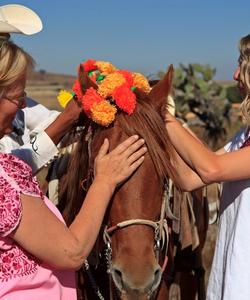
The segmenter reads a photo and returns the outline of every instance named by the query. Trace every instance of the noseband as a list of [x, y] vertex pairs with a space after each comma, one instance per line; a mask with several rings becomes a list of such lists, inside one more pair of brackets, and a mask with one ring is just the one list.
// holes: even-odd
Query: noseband
[[154, 239], [155, 243], [154, 248], [157, 261], [159, 262], [160, 253], [165, 247], [164, 262], [161, 268], [163, 273], [166, 267], [168, 259], [167, 253], [168, 249], [169, 239], [169, 230], [167, 220], [165, 217], [166, 213], [166, 202], [167, 200], [164, 194], [161, 211], [161, 216], [159, 221], [154, 221], [143, 219], [133, 219], [124, 221], [117, 224], [111, 227], [105, 226], [103, 235], [103, 239], [106, 246], [107, 268], [107, 272], [110, 273], [111, 266], [112, 262], [112, 256], [111, 237], [117, 230], [121, 229], [126, 228], [132, 225], [145, 225], [151, 227], [154, 231]]
[[[176, 219], [171, 210], [169, 202], [171, 197], [172, 189], [172, 182], [170, 179], [165, 183], [164, 190], [162, 201], [160, 217], [159, 221], [155, 221], [144, 219], [136, 219], [126, 220], [118, 223], [110, 227], [106, 225], [103, 232], [103, 240], [106, 247], [105, 251], [105, 255], [107, 266], [107, 272], [109, 275], [110, 286], [111, 284], [111, 279], [112, 257], [112, 235], [117, 231], [128, 227], [133, 225], [143, 225], [151, 227], [154, 231], [154, 248], [156, 259], [159, 264], [160, 254], [165, 248], [164, 255], [164, 259], [163, 263], [161, 267], [163, 273], [166, 268], [168, 260], [168, 255], [169, 235], [170, 229], [168, 226], [167, 218], [172, 219]], [[95, 292], [99, 299], [104, 300], [99, 288], [95, 282], [94, 278], [90, 271], [88, 262], [89, 261], [85, 260], [84, 265], [88, 275], [91, 279], [92, 286]], [[92, 130], [90, 130], [86, 138], [88, 142], [88, 149], [89, 165], [90, 167], [91, 147], [93, 134]], [[110, 295], [111, 299], [113, 299], [112, 295]], [[88, 182], [89, 178], [85, 180]]]

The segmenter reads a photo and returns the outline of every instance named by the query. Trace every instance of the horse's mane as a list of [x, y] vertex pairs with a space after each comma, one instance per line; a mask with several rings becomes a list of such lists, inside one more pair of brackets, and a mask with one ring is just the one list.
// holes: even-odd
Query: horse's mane
[[[160, 114], [161, 107], [152, 104], [153, 100], [145, 93], [136, 88], [137, 107], [133, 114], [128, 115], [123, 112], [119, 112], [116, 117], [115, 124], [110, 126], [119, 126], [122, 131], [128, 136], [136, 134], [145, 139], [149, 155], [151, 158], [158, 178], [163, 186], [164, 179], [170, 177], [174, 178], [174, 173], [173, 168], [170, 162], [170, 158], [173, 152], [173, 148], [168, 137], [163, 120]], [[74, 150], [68, 163], [67, 174], [61, 179], [59, 189], [59, 209], [62, 211], [67, 223], [71, 223], [78, 212], [85, 197], [87, 189], [91, 183], [91, 170], [87, 137], [89, 130], [101, 126], [98, 126], [85, 117], [83, 121], [85, 126], [80, 134], [72, 131], [68, 139], [69, 141], [73, 139], [78, 141], [76, 148]], [[85, 84], [83, 91], [86, 87], [86, 77]], [[87, 178], [89, 182], [85, 181]]]
[[153, 162], [158, 177], [161, 182], [168, 177], [174, 177], [174, 173], [173, 168], [170, 162], [170, 158], [173, 151], [173, 147], [170, 142], [164, 123], [160, 114], [161, 107], [157, 108], [153, 106], [152, 101], [147, 95], [142, 92], [137, 90], [136, 92], [137, 98], [137, 107], [135, 113], [129, 116], [123, 113], [118, 116], [118, 120], [119, 124], [125, 133], [129, 136], [136, 134], [145, 139], [148, 150], [150, 156]]

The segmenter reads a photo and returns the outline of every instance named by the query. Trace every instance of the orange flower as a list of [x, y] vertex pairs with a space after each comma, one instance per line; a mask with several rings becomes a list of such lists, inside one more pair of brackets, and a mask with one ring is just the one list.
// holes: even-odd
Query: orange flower
[[134, 112], [136, 105], [136, 97], [135, 95], [126, 84], [116, 88], [113, 93], [112, 96], [115, 101], [115, 102], [119, 108], [126, 112], [130, 115]]
[[91, 88], [87, 89], [87, 90], [83, 97], [82, 98], [82, 106], [84, 111], [88, 117], [91, 117], [91, 110], [94, 104], [98, 103], [103, 101], [103, 99], [92, 86]]
[[98, 87], [98, 93], [105, 98], [111, 96], [115, 88], [124, 84], [126, 81], [125, 77], [121, 74], [117, 73], [113, 73], [108, 75], [100, 82], [100, 83]]
[[91, 110], [92, 115], [91, 113], [92, 120], [99, 124], [103, 126], [108, 126], [114, 121], [117, 110], [115, 106], [109, 103], [111, 102], [104, 100], [102, 101], [94, 104]]
[[121, 74], [125, 77], [127, 83], [129, 86], [130, 87], [134, 86], [133, 85], [133, 77], [132, 73], [126, 70], [119, 70], [115, 72]]
[[107, 75], [112, 73], [117, 70], [116, 69], [110, 62], [100, 61], [96, 61], [95, 65], [96, 65], [98, 69], [102, 74], [103, 75]]
[[133, 78], [134, 82], [133, 85], [138, 88], [142, 89], [144, 92], [148, 93], [150, 90], [151, 89], [147, 79], [146, 78], [146, 77], [139, 73], [133, 73]]
[[[136, 105], [136, 95], [132, 90], [135, 88], [139, 88], [147, 93], [151, 90], [147, 79], [141, 73], [133, 73], [126, 70], [119, 70], [109, 62], [101, 61], [97, 61], [90, 59], [80, 64], [86, 73], [87, 71], [90, 79], [99, 87], [96, 91], [94, 88], [88, 88], [84, 96], [81, 87], [80, 83], [77, 79], [73, 86], [73, 90], [80, 101], [81, 101], [83, 110], [87, 116], [97, 123], [103, 126], [109, 126], [114, 120], [118, 108], [130, 115], [135, 111]], [[64, 94], [59, 97], [65, 99], [65, 94]]]

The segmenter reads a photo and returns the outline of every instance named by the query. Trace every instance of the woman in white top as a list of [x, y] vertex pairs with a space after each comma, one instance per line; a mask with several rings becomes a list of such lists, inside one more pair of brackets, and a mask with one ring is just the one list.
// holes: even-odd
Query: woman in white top
[[234, 80], [238, 82], [238, 87], [243, 96], [242, 109], [244, 126], [228, 144], [222, 149], [214, 153], [200, 141], [186, 130], [182, 126], [170, 113], [166, 113], [166, 127], [171, 140], [178, 154], [176, 154], [175, 165], [179, 175], [179, 184], [182, 189], [189, 191], [214, 182], [223, 182], [223, 189], [220, 207], [220, 213], [219, 230], [213, 263], [208, 286], [207, 295], [208, 300], [250, 300], [250, 239], [249, 235], [250, 229], [250, 149], [250, 135], [249, 131], [250, 117], [250, 34], [241, 39], [239, 47], [240, 55], [238, 60], [239, 64], [234, 74]]

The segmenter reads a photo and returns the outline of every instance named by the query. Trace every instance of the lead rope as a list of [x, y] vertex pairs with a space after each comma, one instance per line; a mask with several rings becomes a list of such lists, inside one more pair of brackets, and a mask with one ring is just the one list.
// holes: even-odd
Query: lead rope
[[[105, 299], [100, 290], [90, 269], [90, 267], [87, 259], [85, 259], [84, 264], [85, 270], [89, 279], [91, 285], [97, 297], [101, 300], [105, 300]], [[91, 146], [93, 134], [92, 128], [91, 125], [88, 129], [88, 132], [84, 140], [88, 142], [88, 166], [90, 169], [91, 157]], [[91, 172], [89, 169], [87, 179], [87, 184], [88, 186], [90, 185], [91, 175], [90, 177]]]
[[173, 213], [170, 207], [170, 200], [173, 196], [173, 181], [170, 179], [169, 178], [167, 183], [165, 183], [164, 196], [166, 200], [165, 199], [166, 205], [166, 209], [165, 207], [166, 215], [167, 217], [172, 220], [179, 221], [179, 217], [178, 219]]
[[87, 260], [87, 258], [84, 262], [84, 264], [85, 270], [87, 274], [92, 287], [95, 293], [100, 300], [105, 300], [105, 299], [100, 291], [100, 290], [96, 282], [92, 273], [91, 273], [89, 264]]
[[109, 283], [109, 296], [110, 300], [113, 300], [113, 291], [112, 286], [111, 269], [111, 264], [112, 254], [111, 241], [110, 239], [108, 243], [107, 241], [107, 246], [105, 252], [105, 256], [107, 267], [107, 271], [106, 271], [108, 275]]

